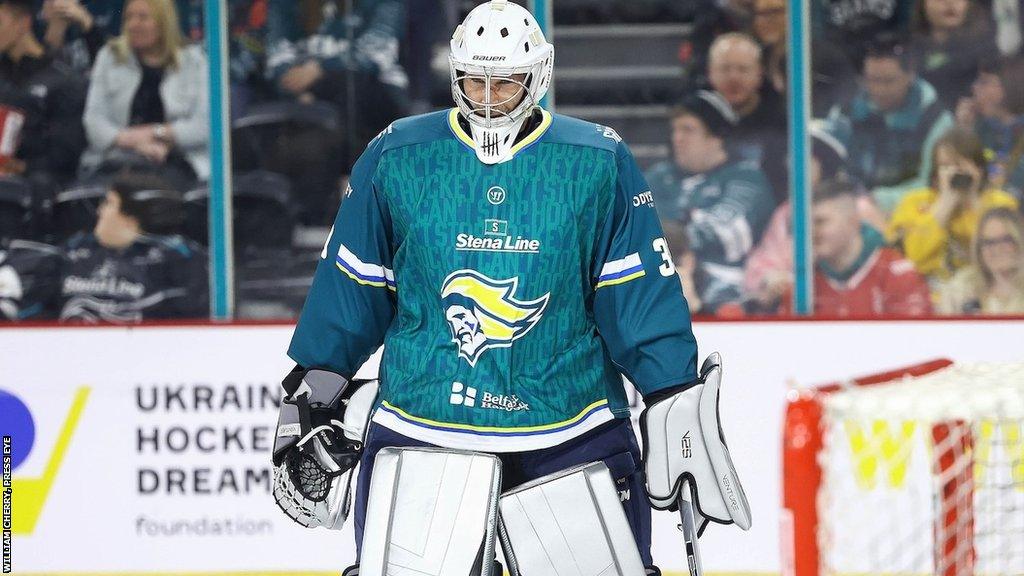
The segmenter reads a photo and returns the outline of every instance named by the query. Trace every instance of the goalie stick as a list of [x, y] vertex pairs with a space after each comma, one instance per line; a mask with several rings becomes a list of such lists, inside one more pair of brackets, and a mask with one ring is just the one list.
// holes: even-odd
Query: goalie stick
[[687, 492], [688, 487], [685, 483], [678, 496], [677, 501], [682, 523], [677, 526], [683, 533], [689, 576], [703, 576], [703, 570], [700, 558], [698, 541], [700, 529], [696, 518], [700, 518], [701, 526], [706, 525], [707, 521], [698, 513], [684, 496]]

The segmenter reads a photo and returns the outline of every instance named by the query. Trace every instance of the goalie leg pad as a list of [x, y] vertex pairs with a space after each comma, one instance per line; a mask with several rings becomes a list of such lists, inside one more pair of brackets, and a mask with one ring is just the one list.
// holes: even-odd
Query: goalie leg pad
[[723, 524], [733, 523], [745, 530], [750, 529], [751, 519], [749, 506], [724, 439], [718, 409], [722, 370], [720, 357], [716, 352], [708, 358], [701, 371], [702, 377], [700, 383], [649, 406], [643, 413], [641, 424], [644, 435], [645, 464], [648, 494], [653, 506], [658, 509], [674, 508], [684, 482], [689, 481], [694, 503], [702, 516]]
[[602, 462], [596, 462], [556, 473], [530, 482], [505, 493], [500, 502], [500, 531], [504, 555], [514, 576], [540, 574], [554, 576], [645, 576], [645, 569], [621, 504], [619, 496], [607, 466]]
[[501, 480], [501, 465], [497, 457], [479, 453], [431, 448], [383, 448], [376, 455], [371, 478], [360, 553], [359, 572], [361, 576], [423, 575], [434, 576], [491, 576], [494, 558], [494, 541]]

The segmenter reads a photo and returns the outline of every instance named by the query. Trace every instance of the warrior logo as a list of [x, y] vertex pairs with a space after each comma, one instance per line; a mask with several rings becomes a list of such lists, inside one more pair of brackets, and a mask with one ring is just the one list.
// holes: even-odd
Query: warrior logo
[[459, 270], [449, 275], [444, 282], [441, 291], [442, 301], [445, 307], [445, 315], [452, 333], [452, 341], [458, 345], [459, 353], [472, 367], [484, 351], [490, 348], [510, 347], [513, 341], [523, 337], [540, 320], [548, 302], [549, 293], [535, 300], [523, 301], [514, 298], [518, 284], [518, 277], [505, 280], [495, 280], [472, 270]]

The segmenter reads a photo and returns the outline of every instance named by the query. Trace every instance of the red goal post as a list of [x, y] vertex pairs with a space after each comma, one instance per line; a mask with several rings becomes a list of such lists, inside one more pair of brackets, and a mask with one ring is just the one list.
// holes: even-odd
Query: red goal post
[[937, 574], [943, 576], [965, 576], [977, 574], [1020, 574], [1024, 566], [1024, 365], [954, 365], [950, 360], [937, 360], [875, 375], [790, 393], [784, 427], [783, 458], [783, 556], [785, 573], [794, 576], [819, 576], [843, 574]]

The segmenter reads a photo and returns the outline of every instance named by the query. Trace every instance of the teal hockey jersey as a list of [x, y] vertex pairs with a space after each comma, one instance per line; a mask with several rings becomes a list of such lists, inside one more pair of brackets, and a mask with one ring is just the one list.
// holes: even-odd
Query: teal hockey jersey
[[445, 447], [493, 452], [526, 451], [554, 446], [629, 412], [620, 372], [645, 394], [695, 381], [697, 352], [688, 309], [657, 217], [651, 192], [626, 145], [612, 129], [544, 111], [541, 123], [515, 146], [511, 160], [491, 166], [480, 163], [454, 109], [397, 121], [372, 141], [356, 165], [288, 351], [300, 366], [326, 368], [350, 377], [383, 342], [379, 400], [371, 420], [402, 434]]

